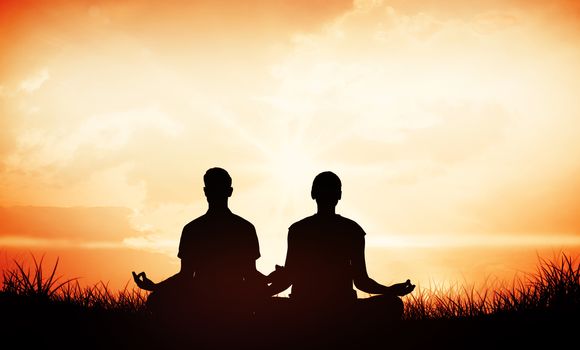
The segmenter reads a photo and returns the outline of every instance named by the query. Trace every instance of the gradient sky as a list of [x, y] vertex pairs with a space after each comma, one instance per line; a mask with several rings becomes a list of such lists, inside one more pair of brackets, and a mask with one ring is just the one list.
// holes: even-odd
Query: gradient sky
[[130, 271], [146, 269], [157, 279], [174, 272], [178, 267], [177, 246], [183, 225], [206, 211], [202, 177], [207, 167], [222, 166], [233, 176], [232, 210], [256, 225], [263, 254], [257, 265], [265, 273], [284, 260], [288, 225], [316, 210], [309, 194], [312, 178], [324, 169], [336, 172], [343, 180], [343, 198], [337, 212], [358, 221], [366, 231], [370, 268], [383, 282], [396, 276], [421, 276], [424, 281], [438, 275], [425, 269], [458, 270], [474, 255], [459, 253], [452, 262], [423, 251], [415, 263], [403, 260], [400, 251], [467, 247], [530, 248], [524, 256], [497, 250], [497, 264], [472, 263], [474, 270], [461, 270], [462, 275], [525, 268], [534, 249], [579, 247], [580, 235], [580, 3], [573, 1], [265, 1], [0, 1], [0, 250], [2, 267], [29, 251], [60, 257], [67, 277], [82, 276], [88, 281], [111, 280], [117, 285], [128, 280]]

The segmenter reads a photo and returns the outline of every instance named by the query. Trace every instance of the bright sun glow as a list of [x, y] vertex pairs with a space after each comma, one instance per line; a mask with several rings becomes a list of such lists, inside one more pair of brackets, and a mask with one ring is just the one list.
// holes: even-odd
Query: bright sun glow
[[268, 164], [265, 167], [279, 186], [276, 188], [282, 192], [279, 193], [284, 195], [286, 200], [296, 196], [297, 192], [307, 190], [308, 186], [304, 187], [306, 179], [306, 185], [311, 181], [312, 175], [316, 171], [317, 167], [313, 157], [313, 150], [305, 150], [303, 144], [286, 144], [279, 150], [271, 154]]

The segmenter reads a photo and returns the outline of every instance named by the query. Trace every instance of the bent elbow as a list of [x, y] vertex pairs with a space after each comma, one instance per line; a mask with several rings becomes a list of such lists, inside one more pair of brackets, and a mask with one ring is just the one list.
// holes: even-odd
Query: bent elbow
[[362, 291], [368, 291], [370, 288], [369, 278], [359, 278], [361, 277], [353, 279], [354, 284], [356, 288]]

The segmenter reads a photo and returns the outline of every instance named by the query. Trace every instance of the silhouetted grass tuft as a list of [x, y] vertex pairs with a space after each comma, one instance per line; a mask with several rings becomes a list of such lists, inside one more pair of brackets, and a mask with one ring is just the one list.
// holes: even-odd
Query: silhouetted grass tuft
[[477, 318], [495, 316], [513, 316], [522, 315], [538, 317], [553, 315], [571, 315], [580, 312], [580, 261], [563, 253], [559, 256], [550, 261], [539, 257], [539, 263], [536, 272], [528, 274], [521, 278], [515, 278], [510, 287], [500, 286], [494, 288], [490, 287], [478, 290], [473, 287], [459, 287], [455, 285], [445, 289], [440, 288], [428, 289], [417, 288], [412, 294], [407, 297], [404, 318], [410, 320]]
[[44, 255], [39, 261], [32, 255], [33, 266], [26, 266], [23, 262], [14, 261], [15, 265], [14, 269], [3, 270], [3, 278], [1, 292], [7, 295], [13, 296], [26, 297], [39, 301], [51, 302], [76, 306], [85, 308], [134, 312], [143, 312], [147, 293], [137, 288], [128, 288], [128, 283], [122, 290], [115, 292], [111, 291], [106, 283], [100, 282], [92, 286], [81, 287], [77, 277], [61, 281], [61, 276], [56, 276], [59, 260], [58, 258], [53, 267], [48, 269], [49, 275], [45, 274]]
[[14, 261], [17, 269], [3, 271], [3, 286], [2, 291], [13, 294], [32, 297], [43, 298], [51, 298], [61, 289], [76, 279], [70, 279], [59, 283], [60, 277], [54, 277], [57, 269], [59, 260], [57, 260], [48, 277], [45, 276], [42, 267], [44, 256], [38, 262], [33, 255], [34, 269], [31, 271], [30, 267], [26, 267], [21, 263]]

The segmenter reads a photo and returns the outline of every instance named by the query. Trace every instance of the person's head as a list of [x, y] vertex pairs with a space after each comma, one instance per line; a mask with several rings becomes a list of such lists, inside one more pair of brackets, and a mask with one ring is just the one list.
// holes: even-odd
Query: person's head
[[314, 180], [312, 185], [311, 196], [316, 201], [319, 206], [323, 205], [326, 206], [336, 206], [338, 202], [341, 198], [341, 182], [338, 176], [332, 172], [326, 171], [317, 175]]
[[228, 200], [226, 199], [232, 195], [233, 189], [231, 186], [232, 180], [230, 176], [227, 171], [221, 168], [215, 167], [207, 170], [203, 178], [205, 187], [204, 188], [204, 192], [208, 202], [215, 201], [221, 201]]

